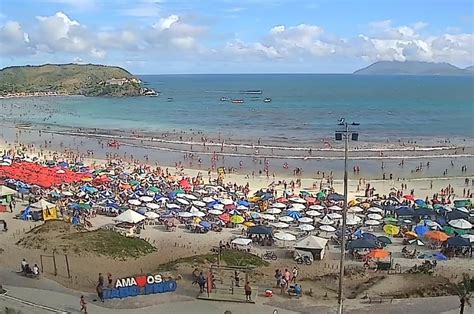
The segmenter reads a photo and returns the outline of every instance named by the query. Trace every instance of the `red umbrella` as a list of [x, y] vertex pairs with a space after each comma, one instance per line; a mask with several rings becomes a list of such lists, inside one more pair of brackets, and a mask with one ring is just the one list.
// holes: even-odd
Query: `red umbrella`
[[414, 196], [410, 194], [411, 195], [407, 195], [403, 196], [404, 198], [408, 200], [413, 201], [415, 200], [415, 197]]

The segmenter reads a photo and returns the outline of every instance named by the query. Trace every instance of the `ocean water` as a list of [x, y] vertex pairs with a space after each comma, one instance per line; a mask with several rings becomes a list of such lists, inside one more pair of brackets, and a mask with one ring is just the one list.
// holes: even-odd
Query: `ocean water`
[[[332, 138], [339, 118], [344, 117], [349, 121], [359, 122], [360, 141], [369, 142], [395, 141], [399, 139], [441, 139], [452, 138], [473, 140], [474, 134], [474, 77], [362, 76], [344, 75], [279, 74], [275, 75], [161, 75], [140, 77], [147, 85], [161, 92], [159, 97], [114, 98], [60, 97], [0, 100], [4, 120], [25, 121], [78, 128], [82, 127], [108, 129], [132, 129], [154, 132], [178, 130], [199, 130], [209, 134], [224, 136], [255, 143], [259, 137], [263, 142], [305, 144]], [[221, 96], [244, 100], [243, 105], [220, 101]], [[242, 90], [262, 90], [262, 95], [242, 94]], [[269, 104], [262, 100], [267, 97], [273, 99]]]

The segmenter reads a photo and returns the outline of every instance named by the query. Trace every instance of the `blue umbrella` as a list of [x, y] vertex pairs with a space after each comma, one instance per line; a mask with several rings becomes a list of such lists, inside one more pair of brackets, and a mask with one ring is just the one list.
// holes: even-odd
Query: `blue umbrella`
[[362, 236], [362, 238], [367, 240], [369, 241], [376, 242], [378, 241], [377, 236], [373, 235], [375, 234], [367, 233], [363, 233]]
[[287, 217], [288, 216], [294, 219], [298, 219], [302, 217], [302, 216], [299, 212], [295, 211], [290, 211], [287, 213]]
[[419, 206], [426, 205], [425, 201], [422, 199], [416, 199], [415, 201], [415, 205], [416, 204]]
[[433, 257], [437, 260], [442, 261], [446, 261], [448, 260], [448, 256], [447, 258], [444, 254], [440, 253], [435, 253], [434, 255], [433, 253]]
[[147, 211], [148, 210], [144, 207], [141, 207], [136, 210], [136, 211], [141, 214], [144, 215]]
[[242, 200], [238, 202], [238, 205], [240, 205], [248, 207], [250, 204], [249, 202], [245, 200]]
[[428, 227], [424, 225], [417, 225], [415, 228], [415, 232], [417, 235], [422, 236], [428, 232], [429, 231], [429, 227]]
[[24, 188], [20, 188], [18, 191], [19, 193], [24, 194], [28, 194], [30, 192], [29, 189]]
[[211, 226], [211, 224], [207, 221], [202, 221], [201, 220], [200, 225], [205, 228], [210, 228]]

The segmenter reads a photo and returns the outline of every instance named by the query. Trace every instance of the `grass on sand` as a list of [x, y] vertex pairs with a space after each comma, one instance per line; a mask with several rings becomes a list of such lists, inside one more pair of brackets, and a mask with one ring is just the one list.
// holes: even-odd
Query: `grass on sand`
[[78, 228], [64, 221], [56, 220], [54, 221], [48, 221], [26, 233], [24, 237], [17, 242], [17, 245], [28, 248], [37, 249], [41, 249], [47, 252], [55, 250], [60, 253], [79, 254], [86, 252], [110, 257], [123, 260], [131, 257], [136, 258], [152, 253], [156, 250], [151, 244], [144, 240], [138, 238], [126, 237], [116, 232], [109, 230], [100, 229], [93, 231], [87, 231]]
[[[263, 266], [267, 266], [270, 264], [268, 262], [263, 260], [259, 257], [253, 254], [241, 251], [228, 249], [222, 252], [221, 259], [227, 266], [235, 266], [244, 267], [251, 266], [258, 267]], [[163, 271], [177, 270], [178, 265], [183, 264], [189, 264], [194, 266], [207, 264], [208, 263], [217, 263], [217, 254], [207, 253], [209, 254], [205, 254], [197, 255], [179, 259], [163, 264], [158, 267], [158, 270]]]

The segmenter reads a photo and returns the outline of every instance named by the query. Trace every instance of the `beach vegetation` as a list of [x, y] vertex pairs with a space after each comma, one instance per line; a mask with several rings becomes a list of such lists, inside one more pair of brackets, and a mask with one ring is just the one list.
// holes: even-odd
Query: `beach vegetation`
[[40, 249], [46, 252], [50, 251], [60, 252], [66, 254], [74, 254], [79, 255], [87, 253], [101, 256], [105, 256], [120, 260], [124, 260], [130, 258], [137, 258], [151, 253], [157, 250], [155, 247], [143, 239], [132, 237], [127, 237], [111, 230], [101, 229], [90, 231], [85, 230], [83, 227], [77, 227], [64, 221], [58, 220], [50, 220], [34, 228], [25, 234], [21, 239], [17, 241], [17, 245], [27, 248], [34, 249]]
[[18, 66], [8, 67], [0, 70], [0, 94], [19, 93], [56, 93], [60, 95], [108, 96], [137, 96], [142, 95], [145, 89], [141, 87], [140, 80], [124, 69], [119, 67], [111, 66], [87, 64], [47, 64], [38, 66]]

